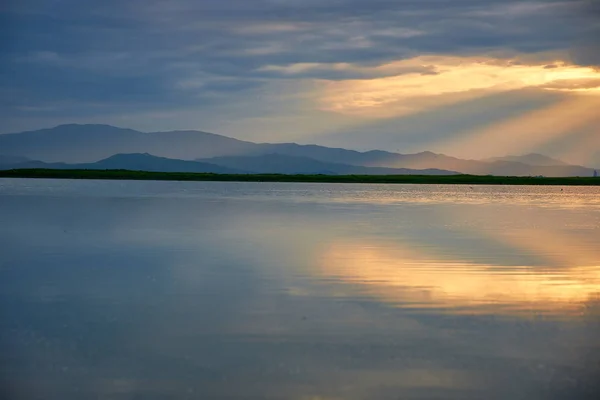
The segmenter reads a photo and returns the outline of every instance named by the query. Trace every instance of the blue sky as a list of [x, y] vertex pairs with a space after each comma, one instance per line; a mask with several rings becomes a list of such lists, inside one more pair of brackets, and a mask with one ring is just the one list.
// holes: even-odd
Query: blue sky
[[0, 75], [1, 133], [43, 128], [64, 123], [104, 123], [147, 131], [179, 129], [198, 129], [256, 141], [315, 143], [360, 149], [382, 148], [406, 152], [427, 149], [470, 158], [541, 151], [575, 162], [600, 165], [600, 87], [600, 3], [592, 1], [360, 0], [132, 0], [128, 1], [7, 0], [0, 6], [1, 54]]

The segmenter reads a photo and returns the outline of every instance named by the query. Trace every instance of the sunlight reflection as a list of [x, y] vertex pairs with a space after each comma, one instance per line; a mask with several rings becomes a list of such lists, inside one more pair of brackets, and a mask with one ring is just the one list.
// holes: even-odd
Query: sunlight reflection
[[[574, 268], [600, 266], [600, 247], [589, 246], [585, 236], [568, 230], [569, 226], [581, 229], [586, 225], [591, 235], [597, 235], [595, 228], [598, 224], [589, 214], [585, 221], [573, 214], [569, 219], [546, 222], [547, 218], [559, 218], [553, 214], [538, 214], [530, 210], [514, 210], [511, 217], [529, 222], [521, 226], [514, 225], [511, 229], [481, 229], [473, 226], [470, 230], [478, 236], [487, 238], [496, 244], [503, 244], [516, 251], [520, 250], [526, 254], [531, 254], [545, 261], [547, 267]], [[466, 220], [479, 219], [489, 226], [502, 226], [507, 220], [507, 212], [487, 212], [454, 208], [446, 213], [451, 220]], [[573, 207], [566, 206], [571, 199], [563, 197], [564, 209]]]
[[[593, 266], [600, 267], [600, 249], [594, 249], [581, 245], [581, 240], [564, 232], [555, 231], [551, 231], [544, 229], [521, 229], [517, 231], [506, 232], [502, 231], [490, 231], [485, 233], [500, 243], [508, 244], [516, 249], [522, 249], [531, 254], [535, 254], [541, 256], [553, 265], [560, 265], [561, 267], [578, 268], [581, 266]], [[573, 271], [569, 268], [569, 275]]]
[[600, 264], [579, 266], [566, 269], [547, 269], [524, 266], [504, 267], [466, 262], [438, 259], [428, 256], [405, 245], [397, 244], [386, 246], [370, 246], [363, 243], [339, 242], [332, 243], [322, 255], [319, 266], [321, 274], [339, 279], [347, 283], [360, 284], [366, 293], [396, 306], [406, 308], [423, 308], [450, 309], [456, 313], [496, 313], [519, 314], [526, 312], [538, 312], [552, 314], [576, 314], [583, 303], [600, 294]]

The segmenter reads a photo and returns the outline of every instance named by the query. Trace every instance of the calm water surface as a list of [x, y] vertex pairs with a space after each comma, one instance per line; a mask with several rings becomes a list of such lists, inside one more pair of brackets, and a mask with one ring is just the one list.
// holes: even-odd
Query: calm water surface
[[248, 183], [200, 183], [0, 179], [0, 380], [4, 399], [288, 399], [297, 400], [388, 399], [593, 399], [600, 391], [596, 379], [600, 369], [600, 188]]

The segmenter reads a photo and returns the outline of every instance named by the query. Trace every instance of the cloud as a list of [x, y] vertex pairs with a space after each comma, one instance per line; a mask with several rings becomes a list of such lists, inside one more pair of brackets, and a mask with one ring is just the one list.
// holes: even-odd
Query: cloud
[[567, 91], [576, 92], [585, 92], [600, 91], [600, 78], [589, 78], [587, 79], [557, 79], [552, 82], [542, 86], [543, 88], [553, 90]]
[[433, 75], [438, 74], [435, 65], [430, 65], [415, 63], [393, 62], [373, 67], [364, 66], [347, 63], [299, 63], [281, 66], [275, 65], [269, 65], [259, 68], [256, 72], [263, 73], [271, 73], [276, 76], [299, 78], [309, 78], [333, 80], [366, 79], [381, 77], [410, 74]]
[[[405, 75], [396, 74], [378, 79], [348, 80], [337, 82], [327, 82], [324, 86], [321, 101], [323, 109], [344, 113], [362, 113], [387, 116], [405, 115], [439, 103], [453, 102], [452, 97], [445, 96], [452, 94], [463, 95], [456, 98], [461, 100], [465, 97], [479, 97], [491, 92], [507, 91], [531, 87], [538, 87], [555, 90], [571, 91], [595, 89], [600, 79], [600, 73], [589, 67], [581, 67], [557, 62], [555, 68], [549, 70], [543, 65], [527, 64], [513, 60], [506, 60], [481, 57], [433, 56], [422, 56], [397, 62], [375, 68], [375, 70], [407, 70]], [[436, 74], [410, 73], [410, 69], [425, 65]]]
[[[138, 128], [149, 124], [141, 116], [186, 114], [186, 126], [178, 119], [161, 118], [161, 129], [172, 127], [208, 129], [234, 135], [277, 140], [302, 139], [300, 127], [289, 128], [284, 121], [315, 120], [303, 137], [357, 123], [348, 113], [369, 114], [369, 118], [381, 118], [454, 103], [497, 91], [531, 86], [521, 79], [540, 75], [543, 68], [547, 73], [600, 65], [595, 5], [582, 1], [553, 1], [399, 0], [278, 1], [274, 0], [175, 0], [89, 1], [84, 4], [74, 0], [55, 1], [27, 0], [7, 2], [0, 11], [0, 32], [4, 38], [0, 60], [0, 92], [5, 131], [42, 127], [48, 121], [68, 122], [89, 118], [109, 122], [124, 119]], [[588, 83], [569, 77], [567, 81], [537, 79], [546, 90], [583, 91]], [[510, 67], [488, 65], [477, 67], [475, 60], [514, 60]], [[325, 113], [346, 112], [346, 120]], [[462, 60], [463, 66], [447, 65], [451, 60]], [[595, 76], [580, 76], [584, 81]]]

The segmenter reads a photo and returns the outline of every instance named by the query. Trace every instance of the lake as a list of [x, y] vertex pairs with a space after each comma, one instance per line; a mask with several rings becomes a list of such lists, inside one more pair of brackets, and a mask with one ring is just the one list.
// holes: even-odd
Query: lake
[[600, 187], [573, 187], [397, 185], [117, 181], [0, 179], [0, 385], [9, 399], [290, 399], [295, 400], [396, 399], [593, 399], [600, 391], [595, 379], [600, 371]]

